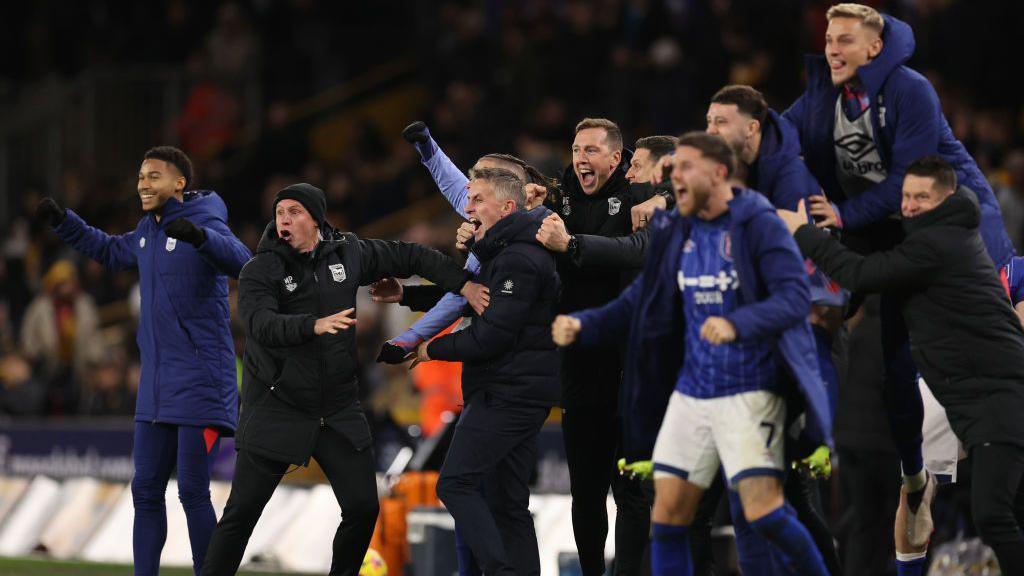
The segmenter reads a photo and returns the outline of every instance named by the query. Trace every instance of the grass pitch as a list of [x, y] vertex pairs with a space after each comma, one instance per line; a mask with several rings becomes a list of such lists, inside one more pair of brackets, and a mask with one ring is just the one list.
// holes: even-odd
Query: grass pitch
[[[0, 558], [0, 576], [131, 576], [133, 571], [131, 566], [93, 563], [85, 562], [68, 562], [46, 559]], [[193, 576], [193, 570], [186, 568], [161, 568], [160, 572], [161, 576]], [[273, 572], [244, 572], [238, 572], [239, 576], [286, 576], [286, 575]], [[290, 572], [287, 576], [296, 576]]]

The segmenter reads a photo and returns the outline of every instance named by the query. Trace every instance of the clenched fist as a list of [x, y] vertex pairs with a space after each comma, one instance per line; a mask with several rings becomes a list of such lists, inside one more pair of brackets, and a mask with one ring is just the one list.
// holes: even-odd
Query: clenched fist
[[456, 234], [456, 242], [455, 246], [459, 251], [466, 252], [469, 250], [468, 244], [474, 237], [475, 232], [479, 225], [477, 223], [469, 222], [463, 222], [460, 226]]
[[540, 228], [536, 235], [536, 239], [547, 249], [557, 252], [566, 252], [568, 248], [569, 236], [563, 220], [556, 214], [551, 214], [544, 219]]
[[718, 345], [730, 343], [737, 339], [737, 334], [735, 328], [731, 322], [721, 317], [708, 317], [702, 326], [700, 332], [700, 337], [705, 340], [714, 345]]
[[552, 325], [552, 338], [556, 345], [561, 346], [567, 346], [574, 343], [582, 327], [581, 321], [574, 317], [566, 315], [558, 315], [555, 319]]

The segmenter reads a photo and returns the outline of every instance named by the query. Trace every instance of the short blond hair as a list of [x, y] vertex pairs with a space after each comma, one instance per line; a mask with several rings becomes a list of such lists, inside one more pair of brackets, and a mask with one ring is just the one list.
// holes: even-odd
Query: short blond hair
[[880, 13], [875, 9], [865, 5], [854, 3], [842, 3], [831, 6], [826, 14], [827, 21], [831, 21], [835, 18], [853, 18], [861, 21], [862, 25], [873, 30], [881, 36], [884, 26], [884, 20]]
[[606, 133], [606, 139], [610, 149], [613, 151], [621, 151], [623, 147], [623, 140], [622, 133], [618, 125], [613, 121], [603, 118], [585, 118], [576, 125], [575, 132], [577, 134], [584, 129], [597, 128], [604, 129]]

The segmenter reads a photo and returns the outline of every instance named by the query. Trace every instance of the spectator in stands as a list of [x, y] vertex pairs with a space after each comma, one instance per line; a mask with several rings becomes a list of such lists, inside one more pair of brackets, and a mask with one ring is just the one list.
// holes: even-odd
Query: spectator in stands
[[44, 293], [35, 298], [26, 312], [21, 331], [21, 346], [28, 358], [41, 364], [44, 378], [48, 384], [48, 400], [51, 412], [67, 414], [76, 411], [80, 385], [84, 380], [90, 364], [98, 360], [103, 352], [98, 313], [92, 298], [80, 290], [76, 266], [68, 260], [60, 260], [51, 266], [43, 278]]
[[42, 414], [46, 398], [46, 385], [33, 375], [33, 367], [29, 360], [19, 353], [10, 353], [0, 357], [0, 415], [23, 416], [38, 416]]

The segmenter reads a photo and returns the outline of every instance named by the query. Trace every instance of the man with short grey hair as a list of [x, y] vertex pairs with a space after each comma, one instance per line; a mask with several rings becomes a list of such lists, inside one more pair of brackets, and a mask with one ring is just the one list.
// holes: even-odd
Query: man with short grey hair
[[[418, 345], [417, 360], [463, 361], [462, 385], [464, 408], [440, 475], [436, 492], [454, 518], [460, 534], [486, 575], [540, 574], [539, 554], [533, 521], [529, 511], [529, 479], [537, 459], [537, 436], [552, 407], [558, 404], [560, 360], [549, 331], [556, 312], [559, 284], [554, 258], [535, 238], [546, 211], [542, 208], [527, 211], [522, 181], [510, 171], [496, 168], [474, 169], [464, 212], [477, 227], [473, 238], [467, 244], [482, 263], [477, 279], [490, 290], [490, 304], [467, 328]], [[479, 487], [483, 477], [488, 477], [486, 500]]]

